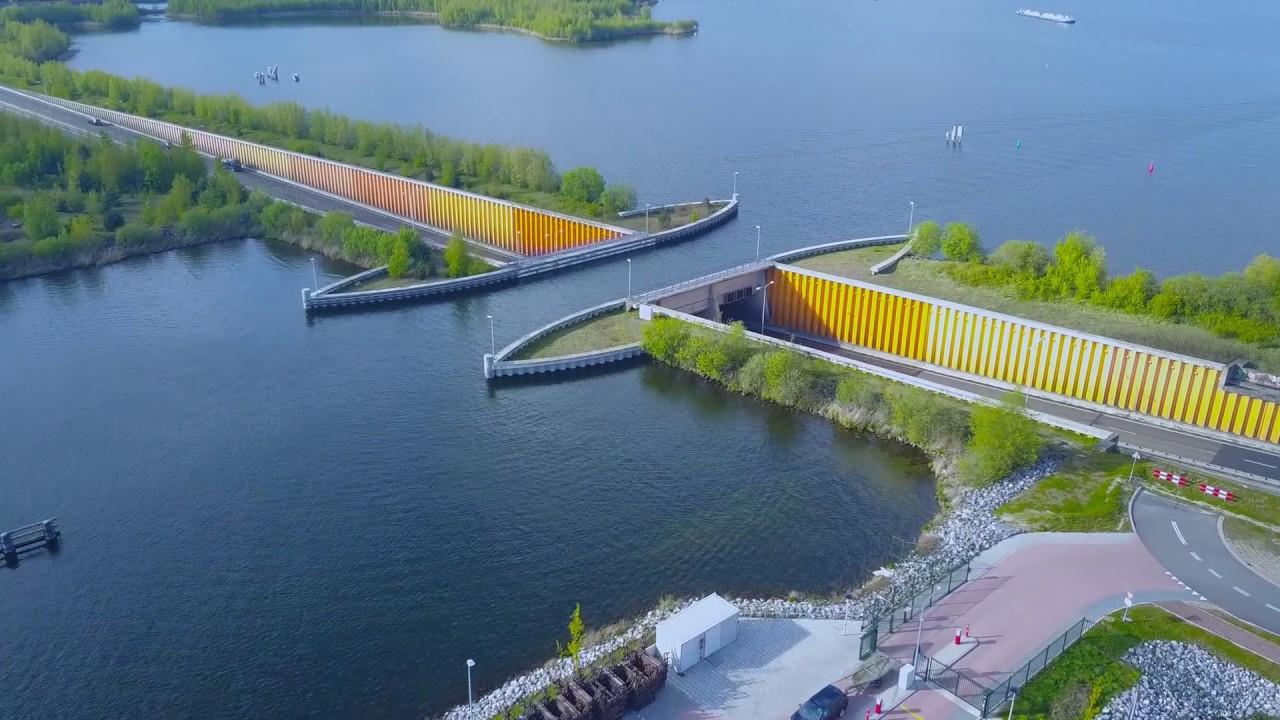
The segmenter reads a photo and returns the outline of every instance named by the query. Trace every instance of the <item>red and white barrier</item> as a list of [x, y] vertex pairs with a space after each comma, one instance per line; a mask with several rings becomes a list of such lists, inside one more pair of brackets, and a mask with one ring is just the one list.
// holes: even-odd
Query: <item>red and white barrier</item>
[[970, 627], [967, 623], [964, 629], [964, 636], [967, 640], [970, 636]]
[[954, 645], [961, 645], [961, 630], [957, 629], [956, 631]]
[[1199, 488], [1202, 493], [1231, 502], [1236, 500], [1234, 493], [1226, 490], [1205, 484], [1200, 484]]
[[1179, 486], [1186, 486], [1188, 483], [1188, 477], [1182, 476], [1169, 472], [1158, 469], [1153, 469], [1152, 473], [1154, 478], [1166, 481]]
[[882, 700], [879, 698], [877, 698], [874, 710], [875, 714], [878, 715], [882, 714]]

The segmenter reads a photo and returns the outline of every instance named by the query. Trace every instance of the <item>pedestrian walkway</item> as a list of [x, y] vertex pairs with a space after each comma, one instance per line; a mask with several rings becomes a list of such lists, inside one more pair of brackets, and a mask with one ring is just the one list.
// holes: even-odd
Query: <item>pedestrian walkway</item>
[[1157, 603], [1158, 606], [1190, 623], [1227, 640], [1275, 663], [1280, 666], [1280, 646], [1263, 638], [1256, 634], [1239, 627], [1201, 607], [1185, 602], [1174, 601]]

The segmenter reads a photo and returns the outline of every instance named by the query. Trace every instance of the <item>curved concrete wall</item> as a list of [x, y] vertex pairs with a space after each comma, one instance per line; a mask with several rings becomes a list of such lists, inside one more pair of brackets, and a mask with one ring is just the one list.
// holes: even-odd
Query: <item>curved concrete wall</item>
[[242, 165], [414, 220], [445, 233], [459, 230], [467, 237], [513, 252], [534, 256], [591, 245], [631, 234], [630, 230], [568, 216], [411, 179], [193, 129], [169, 123], [54, 97], [39, 98], [170, 143], [181, 143], [185, 134], [198, 150], [207, 154], [240, 161]]
[[619, 299], [595, 306], [564, 317], [530, 332], [500, 350], [497, 355], [485, 354], [485, 375], [486, 379], [542, 373], [589, 367], [636, 357], [645, 354], [638, 342], [595, 351], [548, 358], [521, 360], [510, 360], [510, 358], [532, 343], [549, 334], [625, 307], [626, 299]]
[[777, 266], [766, 271], [776, 284], [770, 293], [772, 323], [920, 362], [1130, 411], [1273, 443], [1280, 442], [1280, 404], [1223, 389], [1222, 366], [1205, 360], [1187, 357], [926, 297], [791, 266]]

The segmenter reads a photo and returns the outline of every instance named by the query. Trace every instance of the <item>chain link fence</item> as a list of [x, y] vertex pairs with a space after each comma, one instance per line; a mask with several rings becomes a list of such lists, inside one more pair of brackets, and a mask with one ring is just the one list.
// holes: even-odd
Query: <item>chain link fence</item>
[[1086, 618], [1082, 619], [1069, 628], [1060, 636], [1049, 643], [1042, 652], [1038, 654], [1002, 682], [987, 692], [981, 704], [976, 705], [985, 715], [996, 710], [1009, 700], [1013, 694], [1084, 635], [1095, 624]]

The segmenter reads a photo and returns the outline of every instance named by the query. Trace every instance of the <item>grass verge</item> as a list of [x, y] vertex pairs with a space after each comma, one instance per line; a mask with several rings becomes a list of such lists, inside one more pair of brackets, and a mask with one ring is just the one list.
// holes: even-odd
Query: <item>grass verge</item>
[[1222, 659], [1251, 670], [1274, 682], [1280, 682], [1280, 667], [1218, 636], [1201, 629], [1156, 607], [1138, 607], [1129, 612], [1132, 622], [1121, 622], [1119, 612], [1105, 618], [1022, 688], [1015, 705], [1015, 716], [1024, 720], [1039, 720], [1046, 717], [1064, 720], [1091, 718], [1116, 695], [1137, 683], [1140, 672], [1121, 659], [1128, 650], [1144, 642], [1155, 640], [1179, 641], [1195, 645]]
[[1112, 532], [1128, 529], [1127, 504], [1132, 492], [1126, 481], [1130, 460], [1127, 456], [1108, 453], [1090, 453], [1086, 451], [1058, 472], [1042, 480], [996, 510], [996, 515], [1009, 524], [1028, 531], [1085, 532]]
[[1242, 561], [1256, 573], [1280, 585], [1280, 533], [1238, 518], [1226, 517], [1223, 524], [1223, 532], [1228, 542]]
[[841, 251], [803, 259], [791, 264], [799, 267], [857, 280], [870, 281], [873, 277], [870, 269], [874, 265], [887, 259], [903, 248], [904, 242], [890, 245], [881, 245]]
[[[1139, 461], [1135, 471], [1135, 477], [1140, 477], [1146, 487], [1230, 516], [1234, 515], [1248, 519], [1280, 531], [1280, 496], [1248, 488], [1233, 482], [1178, 468], [1175, 464], [1161, 461]], [[1152, 470], [1156, 468], [1187, 477], [1189, 481], [1185, 487], [1152, 478]], [[1237, 500], [1229, 502], [1206, 495], [1198, 489], [1201, 483], [1224, 489], [1233, 493]]]
[[[648, 219], [648, 230], [654, 233], [680, 227], [705, 218], [727, 205], [723, 202], [704, 202], [670, 209], [669, 213], [654, 209], [650, 211]], [[606, 217], [602, 221], [609, 224], [639, 231], [646, 231], [646, 218], [644, 214], [624, 218]]]
[[[847, 260], [848, 270], [839, 272], [840, 263], [835, 263], [823, 271], [955, 302], [1191, 356], [1222, 362], [1229, 362], [1238, 358], [1249, 358], [1263, 368], [1280, 369], [1280, 348], [1263, 348], [1234, 339], [1218, 337], [1207, 329], [1192, 325], [1167, 322], [1151, 316], [1136, 315], [1073, 302], [1054, 302], [1019, 299], [1009, 287], [973, 286], [960, 283], [946, 273], [946, 263], [910, 257], [902, 259], [893, 273], [873, 276], [859, 264]], [[822, 270], [811, 263], [822, 258], [812, 258], [796, 264]]]
[[634, 311], [628, 312], [618, 309], [573, 326], [556, 331], [540, 338], [516, 353], [514, 359], [542, 359], [594, 351], [641, 342], [644, 323]]

